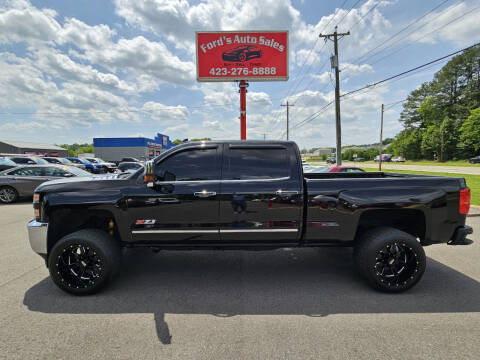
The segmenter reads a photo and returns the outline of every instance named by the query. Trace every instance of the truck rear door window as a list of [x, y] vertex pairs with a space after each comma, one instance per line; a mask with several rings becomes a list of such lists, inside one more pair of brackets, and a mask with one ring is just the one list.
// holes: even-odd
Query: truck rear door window
[[196, 149], [194, 150], [187, 150], [174, 154], [155, 166], [155, 175], [158, 181], [188, 181], [211, 180], [220, 180], [220, 170], [217, 161], [217, 149]]
[[225, 175], [222, 177], [227, 180], [240, 180], [263, 179], [270, 179], [290, 177], [290, 165], [288, 161], [288, 156], [287, 149], [281, 148], [270, 149], [268, 148], [230, 148], [226, 164]]

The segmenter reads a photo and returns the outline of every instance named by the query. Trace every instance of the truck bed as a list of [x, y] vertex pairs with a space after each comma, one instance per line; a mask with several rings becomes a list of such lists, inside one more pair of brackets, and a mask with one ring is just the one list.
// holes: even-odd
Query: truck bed
[[332, 244], [347, 243], [353, 240], [361, 229], [373, 226], [395, 226], [399, 228], [416, 227], [416, 233], [424, 245], [449, 241], [458, 226], [463, 225], [464, 217], [459, 214], [459, 191], [466, 187], [464, 178], [381, 172], [366, 172], [364, 173], [326, 173], [304, 174], [305, 195], [307, 199], [306, 207], [305, 240], [307, 244], [325, 243], [329, 238]]

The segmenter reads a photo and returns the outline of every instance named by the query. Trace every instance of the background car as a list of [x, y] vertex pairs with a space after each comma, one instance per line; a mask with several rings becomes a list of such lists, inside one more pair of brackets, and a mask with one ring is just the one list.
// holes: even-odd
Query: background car
[[104, 173], [105, 171], [103, 167], [99, 164], [94, 164], [87, 160], [79, 158], [73, 157], [67, 157], [68, 160], [75, 164], [81, 164], [85, 166], [85, 170], [95, 174]]
[[326, 162], [328, 164], [335, 164], [336, 162], [336, 157], [327, 157]]
[[356, 162], [361, 162], [366, 161], [366, 159], [361, 157], [360, 157], [353, 158], [353, 161]]
[[480, 155], [475, 157], [474, 157], [469, 160], [469, 161], [471, 164], [480, 163]]
[[4, 157], [0, 158], [0, 172], [17, 166], [17, 164], [9, 159], [7, 158], [2, 158]]
[[141, 161], [133, 157], [125, 157], [121, 159], [120, 163], [125, 162], [132, 162], [141, 163]]
[[143, 165], [137, 162], [122, 162], [124, 163], [120, 163], [118, 166], [117, 172], [135, 172], [139, 169], [143, 167]]
[[247, 61], [254, 58], [261, 58], [262, 54], [261, 49], [254, 45], [243, 45], [237, 47], [233, 49], [222, 53], [222, 59], [225, 61], [238, 61], [242, 62]]
[[117, 167], [117, 166], [115, 163], [107, 162], [100, 158], [93, 158], [87, 157], [89, 158], [84, 158], [86, 159], [92, 163], [101, 165], [104, 168], [105, 172], [110, 172], [112, 173], [116, 171]]
[[351, 166], [334, 166], [332, 167], [312, 167], [306, 171], [303, 172], [308, 173], [335, 173], [340, 172], [344, 173], [361, 172], [366, 172], [362, 169], [357, 167]]
[[401, 156], [399, 156], [392, 158], [391, 161], [394, 162], [405, 162], [406, 160], [405, 158]]
[[83, 170], [87, 169], [86, 168], [85, 165], [81, 164], [76, 164], [65, 158], [55, 157], [44, 157], [43, 159], [47, 161], [48, 163], [61, 165], [74, 166]]
[[8, 158], [15, 163], [21, 165], [29, 165], [27, 164], [36, 165], [34, 164], [44, 165], [48, 164], [48, 162], [39, 157], [35, 156], [12, 156]]
[[[382, 162], [390, 162], [392, 159], [392, 155], [390, 154], [382, 154]], [[377, 155], [374, 160], [375, 162], [379, 162], [380, 160], [380, 155]]]
[[303, 172], [306, 173], [314, 173], [325, 172], [324, 168], [325, 169], [328, 169], [328, 167], [322, 166], [306, 166], [308, 167], [303, 167]]
[[28, 196], [33, 196], [35, 188], [46, 181], [62, 178], [80, 176], [91, 176], [91, 174], [86, 171], [70, 166], [62, 166], [50, 164], [48, 165], [22, 165], [0, 172], [0, 203], [13, 203], [21, 197]]

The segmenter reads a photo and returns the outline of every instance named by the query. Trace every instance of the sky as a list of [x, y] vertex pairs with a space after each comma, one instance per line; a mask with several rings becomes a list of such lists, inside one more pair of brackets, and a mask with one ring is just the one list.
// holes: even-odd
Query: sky
[[[335, 146], [335, 106], [324, 106], [334, 100], [334, 74], [329, 66], [334, 43], [319, 38], [319, 34], [331, 33], [337, 25], [338, 31], [351, 33], [339, 41], [340, 89], [344, 93], [378, 81], [476, 43], [480, 40], [480, 0], [328, 0], [245, 0], [241, 1], [219, 0], [190, 1], [184, 0], [70, 0], [38, 0], [0, 0], [0, 139], [56, 143], [91, 143], [93, 137], [154, 136], [159, 132], [176, 139], [208, 137], [215, 139], [238, 139], [240, 135], [238, 84], [232, 82], [198, 83], [196, 77], [195, 31], [255, 30], [289, 30], [289, 81], [250, 82], [247, 97], [247, 139], [285, 139], [286, 107], [279, 106], [287, 101], [295, 106], [290, 108], [290, 138], [304, 148]], [[448, 59], [341, 100], [342, 140], [344, 145], [378, 143], [381, 103], [388, 105], [384, 115], [384, 137], [392, 137], [402, 129], [398, 119], [403, 105], [399, 102], [422, 83], [430, 80]]]

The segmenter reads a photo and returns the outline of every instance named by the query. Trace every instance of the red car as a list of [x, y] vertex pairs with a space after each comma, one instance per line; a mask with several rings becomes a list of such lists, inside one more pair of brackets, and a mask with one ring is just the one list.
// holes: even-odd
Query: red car
[[235, 48], [222, 54], [222, 59], [225, 61], [238, 61], [242, 62], [247, 61], [253, 58], [262, 58], [262, 51], [257, 46], [251, 45], [243, 45]]
[[332, 167], [313, 167], [305, 168], [304, 171], [306, 173], [325, 173], [340, 172], [344, 173], [361, 172], [366, 172], [362, 169], [357, 167], [351, 166], [334, 166]]

